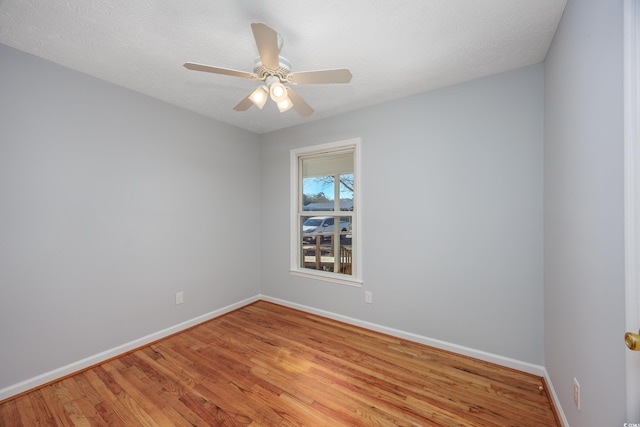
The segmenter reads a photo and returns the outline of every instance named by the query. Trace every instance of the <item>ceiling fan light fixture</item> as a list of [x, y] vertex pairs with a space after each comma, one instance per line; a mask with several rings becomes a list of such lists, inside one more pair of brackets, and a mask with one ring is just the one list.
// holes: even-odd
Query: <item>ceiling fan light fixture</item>
[[269, 91], [268, 93], [267, 87], [263, 85], [257, 88], [249, 95], [249, 99], [260, 109], [262, 109], [266, 102], [268, 97]]
[[284, 98], [279, 101], [275, 102], [278, 108], [281, 113], [287, 111], [291, 108], [293, 107], [293, 103], [286, 95]]

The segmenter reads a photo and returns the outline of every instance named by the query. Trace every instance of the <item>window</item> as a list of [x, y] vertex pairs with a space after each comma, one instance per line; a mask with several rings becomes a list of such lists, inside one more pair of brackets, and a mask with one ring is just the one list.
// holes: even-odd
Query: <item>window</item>
[[338, 142], [291, 150], [291, 273], [297, 275], [317, 278], [338, 283], [361, 286], [360, 221], [361, 184], [359, 177], [359, 139]]

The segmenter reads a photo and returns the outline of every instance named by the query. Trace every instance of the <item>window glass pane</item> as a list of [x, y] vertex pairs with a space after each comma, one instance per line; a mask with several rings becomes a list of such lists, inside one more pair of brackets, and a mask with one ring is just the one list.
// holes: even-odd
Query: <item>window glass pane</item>
[[[302, 242], [300, 242], [301, 251], [300, 256], [300, 266], [303, 268], [352, 275], [351, 217], [317, 216], [309, 216], [303, 215], [300, 219]], [[339, 220], [340, 226], [334, 227]]]

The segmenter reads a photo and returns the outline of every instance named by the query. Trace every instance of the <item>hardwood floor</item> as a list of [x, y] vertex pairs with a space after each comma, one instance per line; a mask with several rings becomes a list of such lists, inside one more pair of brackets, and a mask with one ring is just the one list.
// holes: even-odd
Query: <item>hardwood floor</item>
[[0, 404], [0, 426], [62, 425], [67, 426], [218, 426], [519, 426], [559, 426], [541, 378], [265, 302], [260, 301], [80, 373], [6, 401]]

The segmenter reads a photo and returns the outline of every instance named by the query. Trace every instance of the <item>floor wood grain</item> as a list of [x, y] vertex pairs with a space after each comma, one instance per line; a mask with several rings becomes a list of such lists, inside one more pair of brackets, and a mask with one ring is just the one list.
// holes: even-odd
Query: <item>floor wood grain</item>
[[0, 404], [0, 426], [330, 426], [559, 426], [541, 378], [270, 303], [260, 301], [77, 374], [6, 401]]

